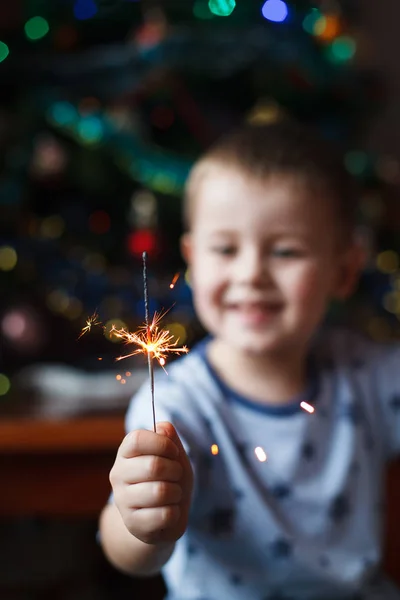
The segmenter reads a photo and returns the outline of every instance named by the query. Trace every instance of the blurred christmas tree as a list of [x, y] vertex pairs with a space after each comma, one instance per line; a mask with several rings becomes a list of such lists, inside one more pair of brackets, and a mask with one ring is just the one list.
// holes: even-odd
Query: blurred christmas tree
[[[347, 168], [361, 180], [365, 190], [364, 215], [367, 224], [376, 224], [381, 215], [381, 189], [397, 178], [397, 166], [389, 158], [371, 157], [361, 150], [366, 125], [382, 103], [382, 84], [366, 67], [364, 39], [359, 30], [356, 3], [349, 0], [292, 1], [274, 0], [174, 0], [168, 2], [116, 0], [25, 0], [0, 8], [0, 70], [3, 92], [1, 103], [0, 248], [2, 363], [2, 393], [7, 387], [7, 377], [28, 362], [56, 360], [92, 368], [98, 355], [113, 357], [116, 352], [100, 330], [76, 343], [77, 334], [88, 316], [97, 310], [103, 323], [123, 322], [131, 329], [143, 321], [140, 255], [144, 249], [149, 253], [151, 310], [174, 305], [165, 322], [188, 344], [198, 336], [179, 252], [181, 190], [191, 163], [216, 137], [241, 121], [264, 122], [284, 111], [318, 127], [326, 137], [342, 142]], [[397, 273], [397, 256], [387, 255], [380, 259], [385, 272]], [[389, 285], [387, 277], [378, 281], [375, 302], [380, 306], [384, 287]], [[169, 283], [179, 270], [182, 274], [171, 292]]]

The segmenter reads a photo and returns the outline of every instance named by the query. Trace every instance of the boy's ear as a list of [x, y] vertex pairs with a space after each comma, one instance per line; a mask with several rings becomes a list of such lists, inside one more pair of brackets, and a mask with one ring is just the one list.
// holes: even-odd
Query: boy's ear
[[183, 234], [180, 240], [180, 247], [182, 256], [188, 266], [190, 265], [192, 256], [192, 248], [191, 235], [188, 233], [184, 233], [186, 234]]
[[344, 254], [339, 262], [338, 269], [337, 279], [334, 291], [334, 298], [340, 300], [344, 300], [350, 296], [356, 289], [360, 275], [366, 263], [366, 250], [360, 242], [356, 241], [352, 245]]

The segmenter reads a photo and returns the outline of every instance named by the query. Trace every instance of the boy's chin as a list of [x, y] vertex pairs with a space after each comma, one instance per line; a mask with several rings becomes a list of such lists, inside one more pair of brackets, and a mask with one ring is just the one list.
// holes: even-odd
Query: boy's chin
[[248, 357], [254, 357], [254, 359], [267, 357], [276, 353], [283, 349], [282, 340], [275, 339], [273, 336], [242, 336], [234, 337], [233, 339], [231, 335], [226, 341], [226, 347], [236, 350], [236, 352], [245, 354]]

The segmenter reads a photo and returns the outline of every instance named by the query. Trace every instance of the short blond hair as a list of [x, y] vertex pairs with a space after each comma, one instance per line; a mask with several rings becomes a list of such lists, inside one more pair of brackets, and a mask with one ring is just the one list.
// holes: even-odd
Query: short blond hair
[[262, 181], [275, 176], [295, 176], [312, 192], [324, 192], [320, 195], [331, 202], [337, 215], [342, 232], [347, 234], [355, 228], [358, 192], [354, 181], [345, 169], [341, 153], [329, 143], [321, 138], [312, 130], [293, 120], [285, 119], [277, 122], [257, 126], [245, 125], [220, 139], [194, 164], [186, 181], [183, 212], [184, 225], [186, 229], [190, 229], [193, 215], [193, 204], [202, 179], [208, 175], [212, 176], [212, 168], [229, 168], [238, 169], [245, 175]]

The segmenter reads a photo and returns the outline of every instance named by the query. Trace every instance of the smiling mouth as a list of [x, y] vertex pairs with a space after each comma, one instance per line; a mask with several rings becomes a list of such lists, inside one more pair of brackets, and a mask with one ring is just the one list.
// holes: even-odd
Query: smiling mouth
[[227, 310], [235, 314], [247, 325], [259, 325], [269, 322], [282, 308], [282, 303], [252, 302], [239, 302], [237, 303], [230, 303], [226, 305]]

